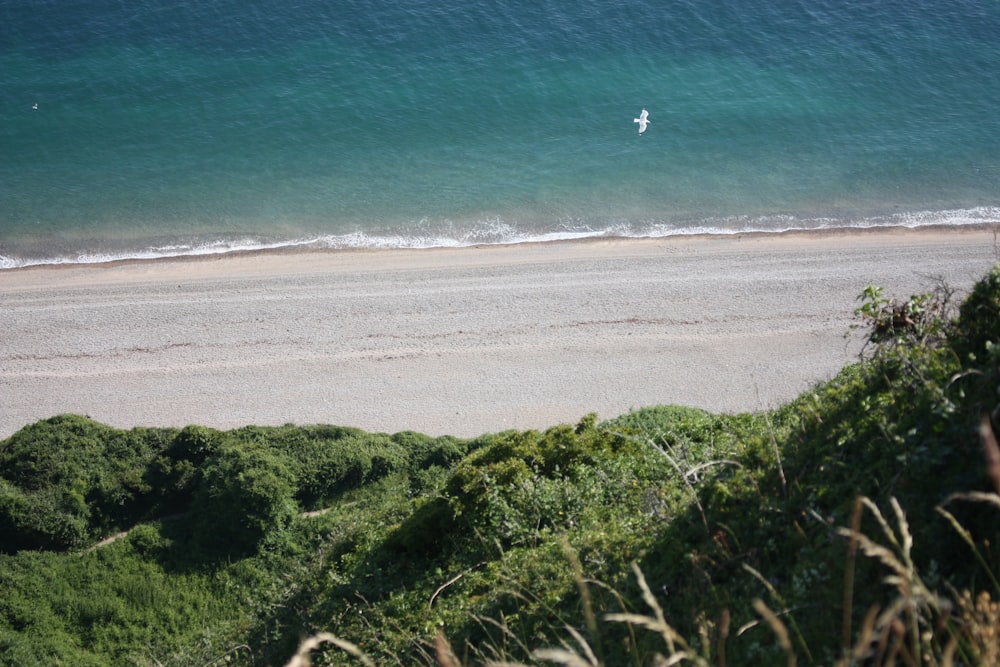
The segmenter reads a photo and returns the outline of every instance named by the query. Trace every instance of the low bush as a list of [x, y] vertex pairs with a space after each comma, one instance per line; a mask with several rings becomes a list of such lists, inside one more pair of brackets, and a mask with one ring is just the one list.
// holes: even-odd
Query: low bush
[[298, 508], [294, 500], [294, 477], [285, 462], [276, 454], [260, 447], [232, 445], [224, 448], [206, 461], [202, 480], [197, 489], [191, 511], [198, 543], [210, 551], [239, 556], [254, 553], [266, 537], [275, 537], [289, 527], [297, 514]]
[[0, 550], [10, 553], [23, 549], [64, 549], [77, 548], [100, 536], [131, 525], [148, 513], [156, 496], [144, 475], [150, 458], [169, 443], [170, 431], [151, 429], [117, 430], [79, 416], [63, 415], [36, 423], [17, 432], [0, 447]]

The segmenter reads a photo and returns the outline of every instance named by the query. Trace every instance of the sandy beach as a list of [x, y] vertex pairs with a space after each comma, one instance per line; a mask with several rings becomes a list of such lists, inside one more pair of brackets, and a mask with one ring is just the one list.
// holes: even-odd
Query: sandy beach
[[544, 428], [594, 412], [606, 419], [642, 406], [676, 403], [722, 412], [751, 411], [779, 405], [858, 358], [859, 340], [846, 338], [861, 289], [873, 282], [897, 298], [928, 290], [937, 276], [965, 291], [997, 261], [997, 240], [992, 229], [951, 228], [591, 241], [452, 249], [292, 252], [81, 266], [27, 268], [0, 272], [0, 438], [39, 419], [72, 411], [118, 427], [206, 425], [224, 429], [249, 424], [330, 423], [386, 432], [405, 430], [466, 436], [508, 429]]

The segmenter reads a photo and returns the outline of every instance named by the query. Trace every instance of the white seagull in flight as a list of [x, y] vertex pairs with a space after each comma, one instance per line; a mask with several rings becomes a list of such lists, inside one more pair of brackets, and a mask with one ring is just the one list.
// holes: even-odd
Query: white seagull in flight
[[634, 119], [634, 122], [639, 124], [639, 135], [642, 135], [646, 131], [647, 127], [650, 122], [648, 118], [648, 114], [647, 109], [643, 108], [639, 117]]

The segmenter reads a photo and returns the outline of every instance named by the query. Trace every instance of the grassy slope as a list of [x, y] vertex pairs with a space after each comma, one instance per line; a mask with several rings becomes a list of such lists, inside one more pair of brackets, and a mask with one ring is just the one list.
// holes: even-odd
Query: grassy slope
[[[892, 337], [881, 329], [897, 305], [874, 300], [869, 312], [882, 339], [875, 359], [854, 366], [775, 412], [727, 416], [678, 407], [654, 407], [599, 424], [592, 418], [543, 432], [507, 432], [468, 441], [403, 433], [390, 436], [334, 427], [245, 428], [223, 433], [204, 428], [115, 430], [79, 417], [65, 415], [29, 426], [0, 445], [0, 661], [12, 664], [87, 664], [201, 665], [225, 658], [232, 664], [284, 664], [306, 636], [328, 631], [353, 642], [379, 664], [434, 663], [434, 637], [442, 631], [464, 664], [499, 658], [528, 661], [533, 650], [565, 644], [583, 656], [590, 650], [603, 665], [647, 664], [653, 655], [689, 650], [715, 664], [772, 664], [790, 650], [803, 662], [831, 663], [858, 638], [872, 604], [888, 610], [901, 595], [920, 613], [887, 615], [884, 637], [929, 663], [944, 663], [952, 636], [958, 656], [970, 662], [988, 659], [962, 619], [967, 613], [928, 594], [967, 590], [1000, 598], [997, 507], [956, 499], [945, 506], [971, 533], [970, 546], [936, 508], [955, 492], [992, 490], [976, 428], [999, 403], [1000, 272], [994, 271], [979, 284], [954, 322], [942, 327], [916, 315]], [[887, 550], [880, 557], [848, 556], [852, 542], [842, 529], [853, 524]], [[649, 593], [684, 644], [649, 618], [626, 623], [609, 614], [653, 614]], [[326, 643], [312, 655], [315, 664], [349, 664], [355, 659]], [[908, 553], [891, 506], [894, 497], [904, 510], [915, 547]], [[858, 511], [860, 495], [882, 510], [897, 548], [869, 509]], [[883, 583], [895, 556], [904, 586]], [[132, 528], [126, 537], [94, 550], [99, 539]], [[995, 607], [982, 610], [987, 627]]]

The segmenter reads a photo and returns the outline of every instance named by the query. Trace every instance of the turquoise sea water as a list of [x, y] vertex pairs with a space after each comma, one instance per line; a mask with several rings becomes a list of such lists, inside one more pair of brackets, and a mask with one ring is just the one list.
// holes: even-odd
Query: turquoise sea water
[[[1000, 4], [994, 0], [776, 0], [766, 3], [713, 0], [493, 0], [298, 0], [292, 1], [0, 0], [0, 267], [211, 252], [293, 244], [345, 247], [461, 245], [600, 235], [628, 236], [874, 225], [964, 224], [1000, 221]], [[644, 107], [652, 122], [641, 138], [633, 121]]]

